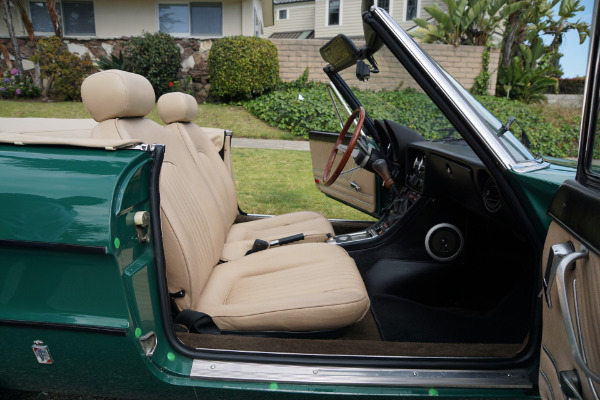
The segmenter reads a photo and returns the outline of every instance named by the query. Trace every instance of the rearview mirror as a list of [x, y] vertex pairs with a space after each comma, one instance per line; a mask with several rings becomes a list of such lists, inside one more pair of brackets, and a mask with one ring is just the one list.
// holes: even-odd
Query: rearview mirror
[[355, 64], [359, 58], [359, 50], [351, 40], [346, 36], [342, 34], [339, 34], [320, 48], [320, 53], [324, 61], [325, 61], [333, 66], [336, 72], [341, 71]]

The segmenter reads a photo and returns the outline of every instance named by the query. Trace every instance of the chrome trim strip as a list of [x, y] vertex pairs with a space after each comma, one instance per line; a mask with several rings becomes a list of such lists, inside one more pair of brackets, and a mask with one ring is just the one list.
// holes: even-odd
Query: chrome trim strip
[[525, 370], [519, 370], [486, 371], [482, 370], [419, 370], [397, 369], [380, 369], [303, 366], [248, 363], [224, 362], [201, 360], [193, 360], [190, 377], [194, 379], [206, 379], [250, 381], [283, 382], [305, 384], [326, 384], [395, 386], [430, 387], [492, 388], [531, 388], [532, 385]]
[[377, 7], [373, 6], [371, 11], [397, 38], [401, 42], [403, 46], [413, 57], [422, 69], [428, 72], [433, 80], [435, 85], [442, 91], [446, 93], [447, 97], [454, 103], [455, 109], [462, 113], [466, 120], [470, 121], [473, 126], [480, 134], [488, 149], [495, 157], [500, 162], [500, 166], [504, 169], [511, 169], [517, 162], [497, 141], [495, 135], [489, 128], [485, 122], [472, 110], [471, 106], [464, 98], [462, 94], [449, 84], [446, 77], [436, 64], [432, 62], [426, 54], [400, 27], [385, 11]]
[[533, 160], [533, 161], [524, 162], [515, 164], [512, 166], [512, 170], [518, 173], [525, 173], [539, 170], [547, 168], [550, 166], [550, 163], [546, 161], [537, 161]]
[[[579, 343], [581, 349], [581, 353], [583, 362], [587, 364], [587, 360], [583, 338], [581, 324], [578, 299], [577, 282], [575, 278], [572, 284], [573, 288], [574, 306], [575, 316], [576, 320]], [[588, 384], [590, 388], [595, 400], [600, 400], [594, 384], [591, 378], [587, 377]]]

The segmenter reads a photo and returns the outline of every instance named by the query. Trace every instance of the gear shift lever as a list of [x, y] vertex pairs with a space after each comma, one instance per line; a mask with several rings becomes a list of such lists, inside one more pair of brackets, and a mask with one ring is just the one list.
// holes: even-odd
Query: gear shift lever
[[373, 170], [383, 179], [384, 186], [389, 189], [391, 188], [396, 195], [400, 198], [400, 194], [397, 189], [394, 185], [394, 181], [391, 176], [388, 168], [387, 163], [384, 159], [377, 159], [372, 165]]

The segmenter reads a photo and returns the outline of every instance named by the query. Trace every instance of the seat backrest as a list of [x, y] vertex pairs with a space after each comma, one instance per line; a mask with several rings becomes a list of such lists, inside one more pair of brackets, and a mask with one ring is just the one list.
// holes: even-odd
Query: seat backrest
[[226, 231], [226, 233], [234, 222], [238, 212], [237, 195], [235, 185], [230, 173], [211, 140], [194, 122], [198, 113], [198, 105], [193, 96], [178, 92], [166, 94], [160, 97], [157, 104], [158, 114], [166, 125], [165, 128], [187, 146], [190, 152], [195, 153], [195, 161], [200, 171], [211, 184], [217, 199], [220, 203]]
[[184, 145], [161, 126], [143, 117], [153, 110], [155, 94], [151, 85], [145, 78], [135, 74], [116, 70], [108, 70], [89, 76], [82, 84], [82, 97], [85, 107], [93, 118], [100, 123], [91, 132], [92, 138], [107, 138], [138, 139], [149, 144], [165, 144], [165, 154], [160, 179], [162, 233], [166, 259], [169, 290], [175, 292], [184, 289], [187, 295], [176, 300], [180, 308], [190, 308], [194, 298], [200, 294], [214, 267], [219, 261], [223, 248], [226, 234], [218, 204], [209, 187], [209, 183], [198, 173], [195, 161]]

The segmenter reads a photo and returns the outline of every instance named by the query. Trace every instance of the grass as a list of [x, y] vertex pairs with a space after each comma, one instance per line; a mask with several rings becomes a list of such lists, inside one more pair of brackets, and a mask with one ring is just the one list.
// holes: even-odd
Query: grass
[[334, 218], [364, 220], [372, 220], [370, 216], [327, 197], [316, 188], [312, 171], [310, 153], [305, 151], [277, 150], [233, 148], [232, 152], [235, 178], [240, 208], [246, 212], [266, 214], [280, 214], [290, 212], [306, 210], [317, 211], [329, 218]]
[[[271, 126], [248, 113], [243, 107], [223, 104], [206, 103], [199, 105], [199, 113], [195, 123], [200, 126], [207, 127], [214, 127], [232, 130], [236, 137], [295, 140], [299, 139], [289, 132]], [[0, 100], [0, 117], [23, 118], [90, 118], [82, 102], [46, 102], [36, 101]], [[162, 124], [155, 107], [155, 108], [147, 117], [158, 123]]]

